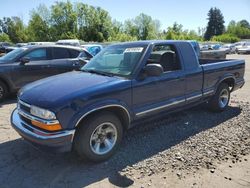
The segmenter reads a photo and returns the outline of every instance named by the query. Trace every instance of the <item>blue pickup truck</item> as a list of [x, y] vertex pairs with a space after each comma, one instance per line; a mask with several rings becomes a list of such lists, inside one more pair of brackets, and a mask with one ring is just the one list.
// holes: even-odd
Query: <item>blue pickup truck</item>
[[82, 157], [94, 161], [102, 161], [108, 159], [117, 149], [122, 139], [124, 131], [146, 120], [163, 116], [168, 113], [189, 108], [195, 105], [207, 102], [210, 109], [219, 112], [224, 110], [228, 105], [231, 92], [240, 88], [244, 85], [244, 74], [245, 64], [244, 60], [225, 60], [221, 61], [215, 60], [198, 59], [191, 43], [186, 41], [140, 41], [112, 45], [106, 48], [97, 55], [79, 71], [70, 72], [51, 77], [34, 82], [24, 87], [19, 91], [17, 108], [12, 112], [11, 123], [15, 130], [25, 139], [34, 145], [44, 149], [51, 149], [55, 151], [64, 152], [74, 150]]

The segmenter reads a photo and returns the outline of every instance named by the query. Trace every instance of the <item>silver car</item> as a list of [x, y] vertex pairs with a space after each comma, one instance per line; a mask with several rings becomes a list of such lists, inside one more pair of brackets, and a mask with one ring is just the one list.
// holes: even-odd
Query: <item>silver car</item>
[[250, 42], [245, 42], [241, 48], [238, 48], [237, 53], [240, 54], [246, 54], [250, 53]]

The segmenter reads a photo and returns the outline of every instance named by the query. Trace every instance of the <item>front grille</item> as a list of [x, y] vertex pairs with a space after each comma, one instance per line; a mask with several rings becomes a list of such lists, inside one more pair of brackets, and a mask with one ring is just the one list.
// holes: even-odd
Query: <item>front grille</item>
[[18, 103], [18, 108], [23, 111], [27, 113], [30, 113], [30, 105], [29, 104], [22, 102], [24, 101], [19, 100]]
[[29, 125], [31, 125], [31, 120], [27, 118], [22, 115], [20, 115], [21, 120], [28, 124]]

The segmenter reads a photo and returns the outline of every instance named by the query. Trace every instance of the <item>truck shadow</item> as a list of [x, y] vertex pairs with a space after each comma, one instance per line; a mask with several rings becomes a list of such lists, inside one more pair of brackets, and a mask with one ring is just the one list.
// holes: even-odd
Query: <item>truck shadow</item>
[[1, 187], [61, 187], [84, 187], [93, 184], [98, 185], [98, 182], [106, 178], [112, 184], [121, 187], [126, 187], [133, 184], [133, 180], [119, 174], [127, 167], [149, 158], [158, 153], [164, 151], [201, 132], [214, 127], [240, 114], [241, 110], [237, 107], [229, 107], [225, 112], [217, 114], [209, 112], [201, 106], [170, 115], [156, 122], [149, 122], [145, 125], [138, 126], [130, 130], [126, 134], [119, 150], [111, 159], [105, 162], [97, 164], [82, 161], [74, 154], [70, 153], [57, 155], [40, 152], [29, 145], [20, 139], [3, 143], [0, 146], [0, 183]]

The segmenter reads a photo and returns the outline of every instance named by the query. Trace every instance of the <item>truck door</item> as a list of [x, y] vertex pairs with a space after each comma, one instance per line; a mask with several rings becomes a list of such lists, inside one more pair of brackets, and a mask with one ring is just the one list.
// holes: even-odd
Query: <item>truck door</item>
[[180, 52], [184, 58], [183, 59], [183, 64], [185, 67], [186, 90], [186, 103], [190, 103], [197, 102], [202, 99], [203, 81], [203, 71], [198, 61], [198, 58], [196, 53], [194, 53], [194, 49], [192, 47], [189, 43], [183, 42], [185, 43], [181, 43]]
[[172, 44], [163, 44], [154, 46], [149, 59], [148, 58], [147, 64], [154, 63], [160, 64], [163, 68], [164, 72], [161, 76], [155, 77], [147, 77], [142, 80], [135, 80], [132, 82], [133, 94], [133, 105], [135, 114], [135, 118], [151, 115], [158, 113], [165, 110], [172, 109], [185, 104], [185, 95], [186, 81], [185, 76], [184, 69], [182, 64], [176, 47]]

